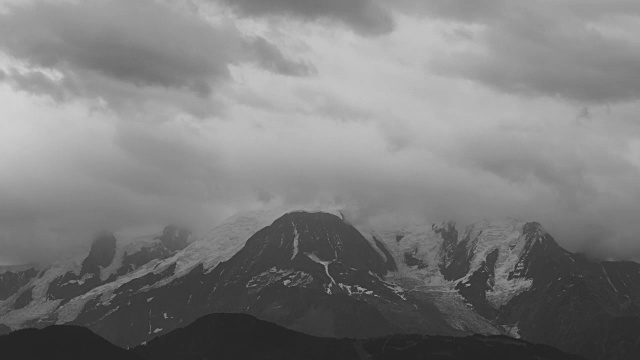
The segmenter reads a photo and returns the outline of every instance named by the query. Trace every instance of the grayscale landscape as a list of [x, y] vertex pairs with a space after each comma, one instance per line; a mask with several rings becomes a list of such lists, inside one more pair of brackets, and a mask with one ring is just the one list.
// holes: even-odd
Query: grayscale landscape
[[0, 0], [0, 359], [361, 359], [640, 359], [640, 40], [640, 1], [621, 0]]

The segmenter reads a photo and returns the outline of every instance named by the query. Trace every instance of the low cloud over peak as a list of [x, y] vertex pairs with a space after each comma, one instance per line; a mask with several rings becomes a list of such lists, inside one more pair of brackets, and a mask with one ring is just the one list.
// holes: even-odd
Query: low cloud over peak
[[21, 262], [51, 258], [88, 243], [95, 231], [159, 230], [169, 223], [187, 224], [203, 232], [236, 211], [261, 205], [330, 202], [345, 203], [361, 222], [411, 218], [429, 222], [455, 220], [461, 223], [508, 216], [542, 223], [561, 245], [602, 258], [640, 258], [640, 223], [640, 146], [638, 64], [640, 7], [634, 1], [376, 0], [112, 0], [0, 0], [0, 221], [0, 261]]

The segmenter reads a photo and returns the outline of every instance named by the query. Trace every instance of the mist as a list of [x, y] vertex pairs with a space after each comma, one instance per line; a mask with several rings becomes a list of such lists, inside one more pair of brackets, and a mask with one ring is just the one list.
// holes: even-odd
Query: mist
[[[611, 22], [619, 16], [638, 20], [640, 9], [616, 1], [578, 11], [574, 1], [561, 1], [554, 13], [537, 1], [489, 2], [482, 12], [460, 12], [441, 1], [345, 1], [340, 8], [296, 5], [292, 2], [162, 1], [4, 2], [0, 28], [0, 71], [0, 263], [19, 263], [54, 260], [87, 249], [94, 233], [104, 230], [119, 232], [160, 231], [165, 224], [183, 223], [202, 233], [235, 212], [253, 208], [328, 203], [342, 205], [356, 223], [367, 224], [414, 220], [429, 223], [452, 220], [465, 224], [487, 218], [515, 217], [524, 221], [539, 221], [565, 248], [601, 259], [640, 259], [640, 127], [636, 119], [640, 104], [640, 84], [636, 79], [640, 44], [629, 36], [637, 30], [637, 21]], [[518, 21], [524, 12], [535, 14], [536, 24]], [[171, 34], [161, 31], [170, 24]]]

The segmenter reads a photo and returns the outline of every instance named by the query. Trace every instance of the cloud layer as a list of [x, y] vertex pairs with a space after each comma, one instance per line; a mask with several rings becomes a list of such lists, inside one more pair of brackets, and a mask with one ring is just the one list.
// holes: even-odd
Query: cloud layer
[[51, 259], [86, 246], [93, 232], [108, 229], [125, 233], [156, 230], [171, 222], [185, 223], [204, 231], [235, 211], [260, 206], [330, 202], [345, 205], [355, 221], [372, 224], [411, 220], [435, 222], [455, 219], [462, 223], [504, 216], [542, 222], [564, 246], [602, 258], [640, 258], [638, 214], [640, 210], [640, 135], [637, 72], [638, 42], [630, 35], [637, 26], [640, 12], [635, 2], [617, 1], [500, 1], [374, 1], [201, 0], [168, 2], [163, 0], [34, 2], [12, 2], [0, 16], [0, 100], [0, 263]]
[[425, 12], [432, 17], [448, 19], [470, 27], [467, 33], [468, 41], [474, 44], [466, 49], [437, 57], [431, 64], [432, 68], [445, 75], [467, 78], [502, 92], [527, 96], [540, 96], [557, 97], [583, 104], [608, 104], [640, 100], [640, 82], [635, 75], [640, 69], [640, 44], [635, 35], [640, 28], [638, 21], [640, 7], [635, 2], [623, 1], [611, 1], [606, 4], [596, 1], [580, 1], [566, 0], [550, 3], [542, 0], [518, 1], [485, 0], [470, 5], [462, 1], [425, 1], [422, 5]]
[[210, 100], [220, 84], [230, 79], [229, 65], [248, 62], [283, 75], [304, 76], [313, 72], [312, 65], [286, 58], [278, 48], [263, 38], [245, 36], [230, 23], [212, 24], [191, 11], [153, 1], [115, 1], [91, 0], [78, 3], [68, 2], [42, 2], [10, 7], [8, 12], [2, 15], [3, 32], [0, 36], [0, 49], [27, 66], [26, 71], [13, 71], [5, 74], [16, 88], [37, 93], [48, 94], [57, 100], [81, 97], [104, 100], [116, 109], [137, 107], [142, 103], [150, 103], [152, 107], [169, 104], [198, 115], [216, 112], [216, 103]]
[[327, 0], [323, 1], [309, 0], [217, 0], [245, 16], [257, 16], [292, 17], [309, 21], [328, 20], [344, 24], [363, 35], [379, 35], [392, 31], [394, 24], [391, 12], [375, 0]]

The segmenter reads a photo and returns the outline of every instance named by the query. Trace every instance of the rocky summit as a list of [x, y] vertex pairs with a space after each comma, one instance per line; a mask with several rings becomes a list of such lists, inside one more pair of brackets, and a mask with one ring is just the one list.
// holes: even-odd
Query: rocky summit
[[337, 211], [285, 211], [272, 210], [239, 213], [208, 232], [197, 236], [175, 226], [167, 226], [160, 234], [125, 242], [110, 233], [97, 236], [87, 256], [59, 264], [1, 268], [0, 278], [0, 331], [57, 324], [82, 325], [116, 345], [131, 348], [183, 327], [210, 313], [245, 313], [309, 335], [333, 338], [371, 339], [401, 334], [421, 336], [505, 336], [551, 346], [592, 359], [633, 359], [638, 353], [637, 335], [640, 331], [640, 265], [633, 262], [598, 262], [564, 250], [539, 223], [514, 220], [482, 221], [460, 229], [453, 221], [439, 224], [418, 224], [380, 229], [354, 227]]

